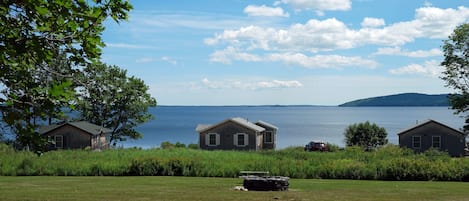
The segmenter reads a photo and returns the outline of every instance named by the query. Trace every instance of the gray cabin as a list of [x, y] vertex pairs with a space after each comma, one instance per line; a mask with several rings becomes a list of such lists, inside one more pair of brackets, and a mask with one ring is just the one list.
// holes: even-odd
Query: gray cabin
[[51, 142], [47, 148], [47, 150], [67, 149], [82, 149], [88, 147], [93, 150], [98, 150], [105, 149], [109, 147], [109, 135], [112, 131], [112, 130], [84, 121], [80, 121], [76, 122], [68, 122], [61, 124], [50, 125], [41, 127], [38, 133], [49, 138], [49, 142]]
[[259, 121], [255, 123], [249, 122], [248, 120], [241, 118], [232, 118], [213, 125], [205, 125], [199, 124], [196, 129], [199, 135], [199, 148], [207, 150], [251, 150], [274, 149], [276, 148], [276, 136], [278, 128], [273, 125], [263, 121]]
[[465, 134], [460, 131], [433, 120], [428, 120], [398, 133], [400, 147], [404, 147], [409, 148], [419, 153], [427, 150], [433, 148], [448, 152], [450, 156], [456, 157], [464, 155], [465, 142]]

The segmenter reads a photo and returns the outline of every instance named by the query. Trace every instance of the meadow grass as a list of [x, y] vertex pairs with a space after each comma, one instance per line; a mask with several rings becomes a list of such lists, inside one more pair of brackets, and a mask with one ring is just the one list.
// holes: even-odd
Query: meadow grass
[[168, 200], [202, 200], [206, 201], [221, 200], [227, 201], [236, 200], [251, 200], [255, 201], [276, 200], [409, 200], [469, 200], [469, 183], [459, 182], [386, 181], [341, 180], [295, 179], [290, 179], [290, 190], [285, 192], [237, 191], [232, 188], [242, 185], [242, 179], [236, 178], [183, 177], [152, 176], [132, 177], [43, 177], [8, 177], [2, 176], [0, 180], [0, 200], [5, 201], [28, 200], [32, 201], [39, 200], [78, 200], [83, 201], [106, 200]]
[[260, 151], [208, 151], [183, 148], [161, 149], [112, 149], [99, 152], [82, 150], [65, 150], [46, 152], [42, 156], [38, 156], [31, 152], [17, 151], [0, 144], [0, 175], [5, 176], [179, 176], [202, 177], [219, 177], [236, 178], [241, 170], [262, 171], [269, 171], [271, 175], [278, 175], [304, 179], [343, 179], [376, 180], [469, 181], [469, 160], [465, 158], [452, 158], [445, 154], [434, 150], [421, 154], [415, 154], [409, 150], [390, 145], [371, 152], [366, 152], [356, 147], [334, 152], [304, 152], [302, 148], [294, 147], [280, 150]]

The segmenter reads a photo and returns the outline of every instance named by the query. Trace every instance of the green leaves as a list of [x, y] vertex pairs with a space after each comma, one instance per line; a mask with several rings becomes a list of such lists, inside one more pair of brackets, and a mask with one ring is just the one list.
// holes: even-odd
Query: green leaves
[[156, 100], [148, 93], [149, 87], [140, 79], [133, 77], [128, 77], [126, 71], [116, 66], [108, 66], [102, 63], [92, 63], [85, 68], [83, 72], [83, 80], [80, 82], [84, 83], [78, 103], [77, 108], [83, 119], [95, 124], [104, 126], [113, 130], [111, 137], [111, 142], [122, 141], [129, 139], [139, 139], [143, 135], [135, 130], [136, 126], [152, 119], [152, 115], [148, 111], [148, 107], [156, 107]]
[[[457, 27], [444, 43], [443, 47], [444, 57], [445, 57], [441, 64], [445, 68], [442, 79], [446, 82], [446, 86], [455, 90], [459, 94], [450, 97], [451, 108], [456, 110], [456, 113], [463, 113], [469, 111], [469, 38], [469, 23], [465, 23]], [[466, 116], [466, 125], [464, 126], [464, 130], [469, 131], [469, 116]]]
[[353, 124], [347, 127], [344, 133], [346, 140], [346, 146], [360, 146], [366, 148], [377, 147], [388, 143], [387, 137], [387, 133], [385, 129], [375, 124], [371, 124], [371, 123], [367, 121], [363, 123]]
[[69, 80], [67, 80], [61, 83], [54, 83], [50, 89], [49, 88], [49, 93], [51, 98], [55, 98], [68, 97], [69, 94], [63, 93], [71, 90], [68, 90], [71, 88], [72, 84], [73, 83]]
[[[125, 20], [131, 7], [128, 1], [122, 0], [111, 0], [91, 2], [80, 0], [60, 0], [54, 1], [37, 0], [33, 1], [0, 1], [0, 81], [2, 97], [0, 104], [7, 104], [2, 109], [2, 120], [11, 127], [23, 145], [36, 144], [41, 142], [30, 136], [36, 134], [37, 120], [43, 120], [47, 118], [59, 118], [63, 115], [61, 109], [75, 100], [75, 87], [70, 76], [74, 72], [70, 65], [72, 63], [78, 66], [83, 66], [92, 61], [99, 60], [101, 49], [104, 45], [101, 39], [101, 34], [104, 29], [103, 23], [109, 16], [116, 21]], [[60, 51], [62, 64], [56, 62]]]

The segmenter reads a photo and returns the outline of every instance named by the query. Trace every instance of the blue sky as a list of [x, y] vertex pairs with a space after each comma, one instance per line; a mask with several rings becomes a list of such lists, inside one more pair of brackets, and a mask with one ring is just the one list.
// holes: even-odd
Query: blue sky
[[405, 0], [268, 0], [258, 1], [236, 0], [166, 0], [138, 1], [130, 1], [134, 7], [128, 21], [117, 24], [111, 21], [107, 22], [106, 29], [102, 36], [106, 46], [103, 50], [102, 60], [110, 65], [115, 65], [128, 70], [129, 74], [143, 79], [150, 88], [150, 92], [157, 100], [159, 105], [267, 105], [271, 104], [288, 105], [304, 104], [313, 105], [335, 105], [356, 99], [397, 93], [412, 92], [435, 94], [451, 92], [440, 79], [442, 69], [439, 65], [443, 58], [441, 50], [442, 43], [457, 25], [469, 22], [469, 0]]

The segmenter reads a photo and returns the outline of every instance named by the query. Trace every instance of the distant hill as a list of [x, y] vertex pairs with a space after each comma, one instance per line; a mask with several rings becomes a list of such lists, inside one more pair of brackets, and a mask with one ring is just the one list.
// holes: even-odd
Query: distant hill
[[361, 99], [349, 102], [339, 105], [341, 107], [350, 107], [383, 106], [449, 106], [448, 98], [449, 94], [429, 95], [425, 94], [413, 93], [402, 93], [404, 94], [399, 94], [384, 96]]

